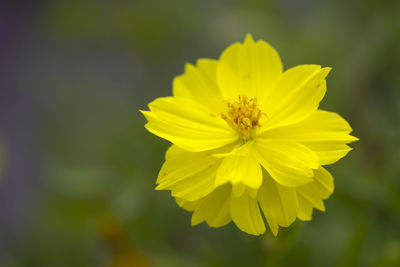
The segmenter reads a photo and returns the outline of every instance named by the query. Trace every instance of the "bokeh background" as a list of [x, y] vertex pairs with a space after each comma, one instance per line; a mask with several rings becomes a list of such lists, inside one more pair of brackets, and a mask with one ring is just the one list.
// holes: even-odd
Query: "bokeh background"
[[[1, 150], [0, 211], [0, 266], [12, 267], [17, 266], [400, 266], [400, 1], [298, 0], [199, 1], [177, 0], [121, 0], [115, 1], [97, 0], [37, 1], [0, 1], [0, 143]], [[297, 222], [274, 238], [269, 231], [261, 237], [247, 236], [232, 225], [215, 230], [204, 225], [190, 227], [190, 213], [179, 208], [167, 192], [154, 191], [156, 175], [163, 161], [164, 153], [169, 144], [144, 130], [145, 120], [138, 111], [156, 97], [170, 95], [172, 78], [183, 72], [184, 64], [202, 57], [217, 58], [224, 48], [236, 41], [242, 41], [248, 32], [271, 43], [279, 52], [286, 68], [300, 64], [311, 63], [334, 67], [328, 78], [328, 92], [321, 106], [325, 109], [337, 112], [349, 121], [360, 141], [352, 145], [354, 149], [348, 156], [328, 169], [334, 174], [336, 189], [332, 197], [326, 201], [327, 213], [316, 211], [311, 222]]]

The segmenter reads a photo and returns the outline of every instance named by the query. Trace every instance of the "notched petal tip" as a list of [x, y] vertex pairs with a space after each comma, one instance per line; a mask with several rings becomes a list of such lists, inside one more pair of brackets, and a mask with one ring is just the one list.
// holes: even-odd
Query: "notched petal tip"
[[251, 34], [252, 33], [247, 33], [244, 41], [245, 44], [250, 42], [254, 43], [254, 40]]
[[274, 227], [270, 227], [270, 229], [272, 233], [274, 236], [275, 238], [278, 234], [279, 230], [279, 226], [276, 226], [276, 228]]
[[232, 184], [232, 190], [233, 194], [235, 197], [239, 197], [243, 195], [244, 194], [246, 190], [246, 186], [242, 183], [238, 183], [236, 184]]
[[140, 110], [138, 111], [143, 115], [147, 122], [146, 123], [144, 126], [148, 131], [150, 131], [149, 128], [149, 126], [148, 125], [151, 119], [151, 116], [154, 115], [150, 112], [152, 111]]
[[324, 81], [330, 72], [331, 72], [332, 68], [330, 67], [323, 67], [320, 71], [321, 75], [323, 78]]
[[329, 74], [332, 70], [334, 68], [330, 67], [322, 67], [322, 69], [325, 73], [326, 71], [326, 74]]
[[150, 114], [150, 111], [144, 110], [139, 109], [139, 111], [147, 120], [147, 115]]
[[189, 72], [193, 70], [195, 70], [195, 66], [191, 63], [190, 62], [186, 62], [185, 65], [184, 69], [185, 75], [188, 71]]
[[205, 221], [204, 218], [200, 217], [201, 216], [196, 216], [197, 214], [195, 211], [192, 215], [191, 220], [191, 226], [195, 226], [200, 224], [201, 223]]
[[299, 211], [299, 213], [297, 217], [302, 221], [311, 221], [312, 219], [312, 212], [311, 215], [308, 215], [304, 213]]
[[[352, 136], [350, 134], [349, 138], [348, 143], [352, 143], [360, 140], [358, 137]], [[351, 148], [350, 150], [352, 150]]]
[[159, 191], [164, 190], [167, 188], [161, 184], [160, 184], [156, 185], [157, 186], [153, 189]]
[[316, 208], [323, 212], [327, 211], [326, 210], [325, 203], [322, 201], [321, 200], [321, 205], [317, 207]]

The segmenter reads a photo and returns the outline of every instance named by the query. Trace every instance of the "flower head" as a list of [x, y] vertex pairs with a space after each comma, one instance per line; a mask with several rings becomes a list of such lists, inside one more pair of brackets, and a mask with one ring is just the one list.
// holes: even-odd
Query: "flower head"
[[195, 66], [187, 64], [184, 74], [173, 79], [173, 97], [159, 98], [149, 104], [150, 111], [142, 111], [148, 122], [145, 126], [150, 132], [170, 141], [172, 145], [168, 150], [157, 180], [157, 190], [169, 190], [180, 206], [192, 213], [192, 225], [205, 221], [210, 227], [220, 227], [232, 221], [244, 232], [255, 235], [263, 234], [266, 230], [261, 211], [273, 234], [277, 235], [279, 226], [287, 227], [296, 219], [311, 220], [313, 209], [325, 210], [323, 201], [332, 194], [334, 186], [331, 174], [321, 166], [331, 164], [343, 157], [352, 149], [345, 144], [358, 140], [350, 134], [352, 130], [348, 123], [336, 113], [319, 110], [319, 104], [326, 91], [326, 78], [331, 68], [314, 65], [301, 65], [284, 71], [278, 53], [264, 41], [255, 41], [248, 34], [243, 44], [236, 43], [228, 47], [218, 60], [200, 59]]

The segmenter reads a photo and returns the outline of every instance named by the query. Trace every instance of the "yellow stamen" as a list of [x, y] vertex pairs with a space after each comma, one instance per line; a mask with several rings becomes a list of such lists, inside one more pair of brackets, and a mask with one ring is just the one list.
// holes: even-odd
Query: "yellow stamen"
[[230, 101], [227, 102], [228, 109], [226, 113], [222, 113], [221, 116], [228, 124], [231, 127], [238, 132], [243, 140], [247, 140], [251, 138], [254, 132], [259, 125], [259, 120], [262, 114], [263, 114], [257, 105], [257, 98], [248, 99], [246, 96], [239, 95], [238, 100]]

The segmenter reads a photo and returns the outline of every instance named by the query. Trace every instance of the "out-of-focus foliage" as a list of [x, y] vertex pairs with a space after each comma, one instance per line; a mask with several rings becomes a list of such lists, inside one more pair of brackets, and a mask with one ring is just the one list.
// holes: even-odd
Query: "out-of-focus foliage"
[[[34, 185], [31, 195], [19, 206], [24, 222], [13, 223], [20, 217], [0, 213], [8, 228], [0, 229], [0, 266], [400, 266], [400, 42], [400, 1], [315, 1], [261, 1], [189, 1], [185, 0], [115, 1], [74, 0], [69, 1], [39, 1], [35, 4], [14, 6], [15, 10], [26, 15], [18, 29], [18, 60], [14, 71], [19, 81], [18, 99], [28, 99], [33, 116], [17, 121], [22, 125], [33, 125], [29, 134], [33, 142], [25, 144], [35, 164], [34, 173], [24, 172]], [[231, 225], [216, 230], [203, 225], [190, 227], [190, 214], [177, 207], [167, 192], [154, 191], [156, 177], [168, 143], [146, 132], [143, 126], [145, 121], [137, 110], [156, 97], [170, 95], [172, 78], [182, 73], [185, 61], [193, 63], [200, 57], [216, 58], [228, 44], [243, 40], [247, 32], [251, 32], [255, 39], [264, 39], [279, 50], [286, 68], [301, 64], [312, 63], [334, 67], [328, 78], [328, 91], [321, 108], [337, 112], [349, 121], [360, 141], [354, 144], [349, 156], [328, 169], [334, 174], [336, 188], [332, 197], [326, 202], [327, 213], [315, 212], [312, 222], [297, 222], [274, 238], [270, 232], [258, 238], [244, 234]], [[8, 193], [6, 179], [18, 179], [11, 170], [25, 165], [16, 157], [6, 160], [2, 185], [2, 199], [17, 200], [23, 195]], [[13, 155], [14, 144], [5, 137], [3, 141], [8, 153]], [[14, 184], [14, 192], [23, 192], [27, 184]], [[8, 127], [0, 125], [1, 134], [7, 136]]]

